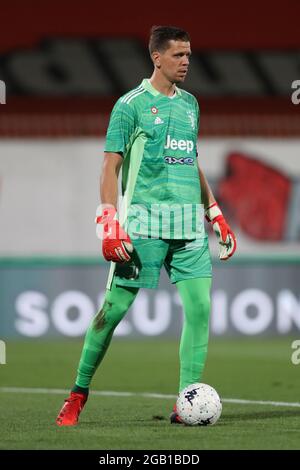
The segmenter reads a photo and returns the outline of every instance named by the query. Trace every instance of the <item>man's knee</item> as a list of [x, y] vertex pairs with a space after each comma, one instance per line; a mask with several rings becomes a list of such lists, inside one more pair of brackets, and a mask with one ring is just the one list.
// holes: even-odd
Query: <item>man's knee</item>
[[109, 311], [110, 311], [112, 307], [112, 303], [107, 300], [104, 300], [103, 306], [99, 310], [94, 318], [93, 323], [93, 327], [97, 330], [101, 330], [107, 323], [109, 316], [110, 318]]
[[195, 311], [198, 312], [199, 315], [204, 316], [208, 316], [210, 312], [211, 304], [210, 298], [205, 298], [207, 299], [201, 298], [203, 299], [199, 299], [196, 303], [195, 301]]
[[203, 326], [204, 323], [208, 322], [209, 316], [210, 315], [211, 303], [209, 296], [208, 298], [200, 298], [195, 300], [185, 312], [186, 321], [190, 323], [195, 325], [200, 324]]
[[[111, 291], [107, 291], [104, 301], [103, 305], [96, 315], [94, 319], [94, 327], [99, 330], [103, 328], [105, 325], [109, 325], [112, 327], [116, 327], [119, 322], [120, 322], [127, 312], [135, 298], [138, 291], [138, 289], [121, 288], [117, 294], [115, 291], [113, 295]], [[121, 295], [124, 293], [124, 289], [126, 290], [126, 295]]]

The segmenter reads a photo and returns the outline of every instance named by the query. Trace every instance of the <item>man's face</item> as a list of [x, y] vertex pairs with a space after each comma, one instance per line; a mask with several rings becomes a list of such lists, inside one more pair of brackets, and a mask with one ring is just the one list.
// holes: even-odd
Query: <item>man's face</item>
[[184, 81], [188, 70], [189, 65], [189, 61], [191, 54], [190, 42], [170, 40], [169, 43], [169, 48], [162, 52], [156, 52], [155, 63], [160, 66], [160, 71], [170, 82], [175, 83], [180, 83]]

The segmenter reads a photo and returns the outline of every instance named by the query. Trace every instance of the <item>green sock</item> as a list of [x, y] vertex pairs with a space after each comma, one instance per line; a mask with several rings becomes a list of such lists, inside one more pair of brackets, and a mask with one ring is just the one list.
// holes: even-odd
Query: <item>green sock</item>
[[80, 359], [75, 386], [84, 389], [88, 389], [93, 376], [97, 368], [101, 362], [107, 350], [116, 327], [125, 315], [135, 298], [139, 289], [130, 287], [118, 286], [113, 283], [111, 290], [107, 290], [102, 308], [95, 316], [86, 334], [83, 348]]
[[211, 278], [197, 278], [177, 282], [176, 284], [183, 304], [184, 314], [184, 323], [181, 337], [179, 354], [180, 358], [180, 380], [179, 391], [191, 384], [201, 381], [202, 374], [206, 360], [208, 343], [209, 331], [210, 298]]
[[77, 393], [79, 393], [87, 395], [89, 394], [89, 388], [85, 388], [78, 386], [75, 384], [71, 391]]

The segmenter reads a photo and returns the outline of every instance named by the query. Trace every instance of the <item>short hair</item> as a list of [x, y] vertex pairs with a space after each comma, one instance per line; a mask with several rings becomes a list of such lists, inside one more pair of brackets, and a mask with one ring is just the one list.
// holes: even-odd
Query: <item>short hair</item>
[[149, 48], [150, 55], [155, 51], [163, 52], [168, 49], [170, 40], [181, 41], [185, 41], [189, 42], [190, 38], [189, 34], [184, 30], [177, 27], [171, 26], [153, 26], [150, 31]]

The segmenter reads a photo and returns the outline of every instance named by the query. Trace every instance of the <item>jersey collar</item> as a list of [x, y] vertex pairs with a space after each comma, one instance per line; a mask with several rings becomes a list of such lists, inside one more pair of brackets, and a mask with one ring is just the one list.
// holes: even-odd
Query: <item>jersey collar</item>
[[[152, 95], [157, 96], [159, 95], [164, 96], [167, 98], [172, 98], [165, 95], [164, 95], [154, 88], [150, 82], [150, 80], [148, 79], [143, 79], [142, 84], [141, 84], [143, 87], [145, 89], [152, 94]], [[176, 96], [180, 96], [181, 94], [181, 90], [177, 87], [175, 85], [176, 95]]]

